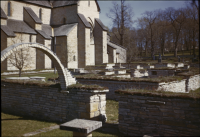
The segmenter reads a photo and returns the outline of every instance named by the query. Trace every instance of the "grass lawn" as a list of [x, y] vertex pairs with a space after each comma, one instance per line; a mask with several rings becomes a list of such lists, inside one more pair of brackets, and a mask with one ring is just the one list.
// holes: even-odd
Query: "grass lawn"
[[107, 122], [110, 123], [114, 123], [118, 122], [118, 113], [119, 103], [116, 101], [111, 100], [107, 100], [106, 104], [106, 108]]
[[55, 125], [57, 124], [55, 123], [48, 122], [44, 121], [41, 121], [30, 118], [18, 116], [8, 114], [4, 113], [1, 112], [1, 135], [4, 136], [21, 136], [26, 133], [32, 132], [42, 128], [49, 127]]
[[[45, 128], [59, 124], [61, 124], [62, 123], [58, 123], [43, 121], [38, 120], [28, 117], [24, 117], [8, 114], [1, 112], [1, 124], [2, 126], [1, 131], [2, 131], [1, 135], [4, 136], [21, 136], [24, 134], [36, 131], [40, 129]], [[118, 102], [110, 100], [107, 100], [106, 109], [107, 119], [108, 117], [107, 122], [109, 123], [118, 121]], [[72, 136], [72, 132], [70, 131], [64, 131], [59, 129], [55, 129], [50, 131], [41, 133], [34, 136], [47, 136], [49, 137], [54, 136], [58, 137], [59, 136]], [[107, 134], [94, 131], [96, 132], [92, 132], [92, 135], [95, 136], [114, 136], [116, 135]]]
[[[72, 137], [73, 136], [73, 132], [69, 131], [59, 130], [61, 129], [57, 129], [50, 131], [41, 133], [33, 136], [34, 137], [54, 137], [52, 136], [57, 137], [62, 137], [60, 136], [65, 137]], [[102, 137], [117, 137], [115, 135], [107, 134], [99, 132], [94, 131], [93, 133], [92, 131], [92, 136], [95, 137], [99, 137], [97, 136]]]

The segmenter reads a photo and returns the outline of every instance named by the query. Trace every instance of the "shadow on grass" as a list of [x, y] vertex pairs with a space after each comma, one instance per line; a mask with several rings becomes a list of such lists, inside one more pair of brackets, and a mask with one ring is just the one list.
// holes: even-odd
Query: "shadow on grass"
[[19, 117], [21, 118], [8, 118], [2, 119], [1, 117], [1, 121], [12, 120], [31, 120], [43, 122], [52, 123], [52, 122], [59, 125], [63, 123], [63, 122], [52, 121], [50, 120], [45, 120], [38, 118], [37, 118], [30, 116], [20, 114], [11, 112], [5, 110], [1, 110], [1, 112], [5, 114], [12, 115]]

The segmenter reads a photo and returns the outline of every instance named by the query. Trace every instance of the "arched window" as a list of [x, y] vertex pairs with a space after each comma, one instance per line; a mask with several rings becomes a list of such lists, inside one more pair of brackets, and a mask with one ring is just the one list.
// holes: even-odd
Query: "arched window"
[[7, 12], [7, 16], [11, 16], [11, 2], [9, 0], [7, 9], [8, 11]]
[[39, 17], [41, 21], [42, 19], [42, 9], [40, 7], [39, 12]]
[[66, 24], [66, 18], [63, 18], [63, 24]]

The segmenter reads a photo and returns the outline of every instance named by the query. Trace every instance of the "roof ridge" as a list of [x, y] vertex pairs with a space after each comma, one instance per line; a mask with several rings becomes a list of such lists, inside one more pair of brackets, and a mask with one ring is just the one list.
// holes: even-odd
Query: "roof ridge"
[[114, 44], [125, 49], [128, 49], [126, 48], [125, 47], [118, 44], [112, 41], [109, 41], [109, 42]]

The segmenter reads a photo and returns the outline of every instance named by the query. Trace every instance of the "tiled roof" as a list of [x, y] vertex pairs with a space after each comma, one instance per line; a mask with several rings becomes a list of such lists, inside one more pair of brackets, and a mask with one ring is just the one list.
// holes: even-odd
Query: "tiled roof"
[[36, 23], [42, 24], [42, 22], [35, 13], [30, 7], [24, 7], [24, 8], [33, 19]]
[[52, 36], [52, 27], [50, 25], [46, 24], [42, 24], [42, 31], [44, 31], [48, 36]]
[[1, 25], [1, 29], [5, 32], [6, 35], [12, 37], [16, 36], [14, 32], [7, 26], [5, 25]]
[[11, 19], [8, 19], [7, 22], [7, 26], [12, 30], [15, 32], [25, 33], [30, 34], [37, 34], [35, 30], [30, 27], [23, 21]]
[[70, 32], [77, 24], [78, 23], [73, 23], [75, 24], [68, 24], [60, 26], [61, 27], [54, 28], [54, 36], [67, 36]]
[[46, 39], [51, 39], [51, 37], [47, 35], [44, 31], [40, 30], [36, 30], [38, 33]]
[[101, 21], [100, 19], [96, 18], [95, 19], [102, 28], [103, 30], [108, 31], [108, 30]]
[[0, 18], [8, 19], [7, 18], [7, 17], [5, 13], [1, 7], [1, 17]]
[[86, 27], [91, 28], [90, 24], [89, 23], [83, 14], [78, 13], [78, 15]]
[[51, 8], [50, 2], [47, 0], [36, 1], [32, 0], [19, 0], [22, 1], [29, 3], [38, 5]]
[[58, 7], [66, 6], [71, 5], [76, 5], [78, 1], [79, 0], [70, 0], [72, 1], [66, 0], [62, 0], [64, 1], [55, 1], [52, 3], [53, 7], [53, 8]]

